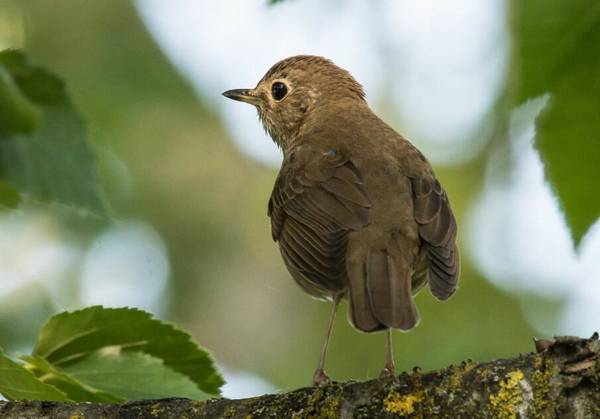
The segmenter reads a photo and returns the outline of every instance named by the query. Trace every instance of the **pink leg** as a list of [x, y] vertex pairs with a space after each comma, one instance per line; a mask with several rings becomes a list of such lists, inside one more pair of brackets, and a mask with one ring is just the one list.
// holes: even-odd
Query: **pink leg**
[[324, 343], [322, 348], [319, 362], [318, 366], [313, 376], [313, 384], [321, 386], [329, 384], [330, 380], [328, 376], [325, 373], [324, 369], [325, 359], [330, 339], [332, 332], [338, 306], [342, 296], [342, 294], [339, 294], [334, 297], [333, 306], [327, 330]]

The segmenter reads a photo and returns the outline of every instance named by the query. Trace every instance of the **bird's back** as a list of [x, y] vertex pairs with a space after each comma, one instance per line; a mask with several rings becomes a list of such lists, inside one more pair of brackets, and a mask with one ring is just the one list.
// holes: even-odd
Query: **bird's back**
[[429, 281], [431, 292], [440, 299], [448, 298], [456, 289], [459, 262], [456, 244], [456, 223], [446, 195], [434, 175], [430, 165], [418, 150], [377, 117], [365, 104], [339, 103], [336, 111], [308, 124], [285, 159], [269, 204], [274, 239], [279, 241], [281, 252], [291, 274], [307, 292], [320, 297], [342, 293], [349, 299], [352, 323], [360, 330], [371, 331], [389, 328], [410, 329], [416, 325], [419, 317], [412, 296]]

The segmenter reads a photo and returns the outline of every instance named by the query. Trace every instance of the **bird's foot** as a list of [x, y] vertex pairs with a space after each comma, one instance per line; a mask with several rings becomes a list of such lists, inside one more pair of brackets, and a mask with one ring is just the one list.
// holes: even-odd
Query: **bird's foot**
[[315, 372], [313, 376], [313, 385], [318, 386], [325, 386], [329, 384], [330, 384], [331, 380], [330, 379], [322, 368], [318, 368]]
[[381, 372], [379, 376], [379, 378], [385, 378], [383, 379], [390, 378], [394, 378], [395, 376], [395, 369], [393, 365], [386, 365]]

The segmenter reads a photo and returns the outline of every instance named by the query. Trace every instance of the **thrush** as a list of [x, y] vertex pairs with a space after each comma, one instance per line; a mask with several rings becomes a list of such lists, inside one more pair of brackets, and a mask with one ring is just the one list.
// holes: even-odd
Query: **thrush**
[[325, 358], [338, 305], [343, 297], [349, 300], [349, 320], [356, 329], [365, 332], [387, 331], [387, 355], [382, 376], [395, 375], [392, 351], [392, 329], [411, 330], [420, 320], [413, 298], [426, 284], [436, 299], [445, 300], [455, 292], [459, 275], [459, 253], [456, 242], [457, 224], [446, 193], [436, 178], [429, 162], [417, 148], [378, 117], [368, 106], [362, 86], [347, 72], [323, 57], [301, 55], [287, 58], [273, 65], [254, 88], [229, 90], [223, 96], [254, 105], [266, 131], [283, 152], [283, 162], [268, 203], [268, 212], [273, 240], [277, 242], [284, 262], [290, 274], [303, 290], [315, 297], [332, 301], [333, 306], [318, 366], [313, 377], [314, 384], [322, 385], [330, 382], [324, 370]]

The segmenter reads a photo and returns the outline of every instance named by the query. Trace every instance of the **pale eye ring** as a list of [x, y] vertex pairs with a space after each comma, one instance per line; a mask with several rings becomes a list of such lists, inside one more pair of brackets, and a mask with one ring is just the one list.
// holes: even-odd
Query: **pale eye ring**
[[277, 81], [272, 84], [271, 91], [272, 96], [276, 101], [280, 101], [281, 100], [286, 96], [288, 92], [288, 88], [287, 87], [283, 82]]

